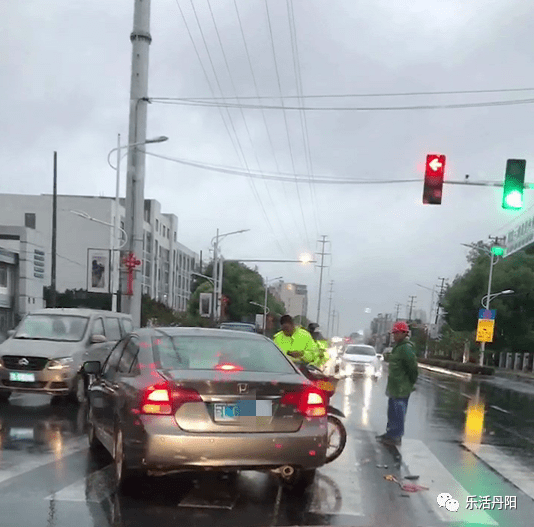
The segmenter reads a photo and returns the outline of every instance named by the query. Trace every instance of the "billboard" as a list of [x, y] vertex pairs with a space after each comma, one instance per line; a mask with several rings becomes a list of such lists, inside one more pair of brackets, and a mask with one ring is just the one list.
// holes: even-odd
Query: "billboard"
[[88, 249], [87, 264], [87, 288], [88, 292], [103, 293], [110, 293], [110, 250], [100, 249]]

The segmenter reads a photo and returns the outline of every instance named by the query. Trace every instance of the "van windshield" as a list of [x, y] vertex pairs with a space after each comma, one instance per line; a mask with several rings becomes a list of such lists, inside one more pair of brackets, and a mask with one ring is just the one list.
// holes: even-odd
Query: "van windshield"
[[85, 333], [89, 319], [88, 317], [64, 315], [40, 314], [31, 314], [23, 319], [13, 338], [18, 339], [46, 340], [61, 341], [68, 341], [70, 342], [81, 341]]

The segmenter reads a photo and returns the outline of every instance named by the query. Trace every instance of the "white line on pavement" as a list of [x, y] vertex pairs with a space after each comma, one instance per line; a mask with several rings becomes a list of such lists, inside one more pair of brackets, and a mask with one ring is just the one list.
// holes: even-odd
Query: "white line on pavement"
[[[421, 440], [403, 439], [403, 443], [399, 450], [402, 456], [402, 461], [410, 474], [420, 476], [417, 482], [422, 485], [430, 488], [419, 493], [427, 502], [441, 520], [449, 524], [460, 521], [464, 524], [483, 526], [495, 526], [499, 525], [489, 515], [482, 510], [466, 510], [467, 499], [471, 494], [465, 489], [458, 482]], [[450, 512], [444, 507], [440, 507], [437, 502], [438, 494], [447, 493], [460, 503], [460, 509], [456, 512]]]
[[500, 449], [490, 445], [486, 445], [470, 443], [462, 443], [468, 449], [476, 456], [530, 497], [534, 500], [534, 475], [531, 469], [522, 465], [511, 456], [505, 453]]
[[26, 454], [30, 458], [12, 468], [2, 468], [0, 464], [0, 483], [21, 475], [51, 463], [58, 462], [67, 456], [87, 449], [88, 448], [86, 436], [76, 439], [66, 445], [61, 447], [61, 450], [56, 453], [42, 454]]
[[44, 498], [48, 500], [63, 501], [96, 502], [98, 503], [111, 494], [113, 490], [112, 484], [113, 478], [113, 466], [109, 465], [104, 468], [94, 472], [57, 492]]

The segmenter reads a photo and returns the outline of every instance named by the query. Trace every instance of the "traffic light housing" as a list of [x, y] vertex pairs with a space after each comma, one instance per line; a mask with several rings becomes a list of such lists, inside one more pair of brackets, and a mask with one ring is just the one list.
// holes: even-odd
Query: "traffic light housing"
[[523, 206], [523, 195], [525, 174], [526, 164], [526, 160], [522, 159], [507, 159], [506, 170], [504, 183], [502, 209], [520, 210]]
[[504, 256], [505, 252], [505, 248], [499, 244], [494, 244], [491, 248], [491, 252], [496, 256]]
[[445, 164], [445, 155], [433, 154], [429, 154], [426, 158], [424, 187], [423, 192], [423, 204], [441, 204], [442, 198], [442, 191], [444, 178]]

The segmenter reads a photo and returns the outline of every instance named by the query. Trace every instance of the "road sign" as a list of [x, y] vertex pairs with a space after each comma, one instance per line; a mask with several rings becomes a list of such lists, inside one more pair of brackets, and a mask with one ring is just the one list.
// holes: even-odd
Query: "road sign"
[[491, 319], [478, 319], [477, 334], [476, 338], [477, 342], [492, 342], [493, 340], [495, 321]]
[[479, 319], [495, 320], [496, 312], [496, 310], [492, 310], [480, 309], [479, 312]]

